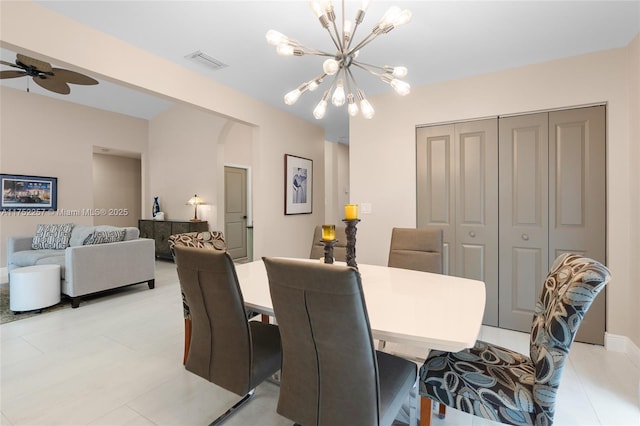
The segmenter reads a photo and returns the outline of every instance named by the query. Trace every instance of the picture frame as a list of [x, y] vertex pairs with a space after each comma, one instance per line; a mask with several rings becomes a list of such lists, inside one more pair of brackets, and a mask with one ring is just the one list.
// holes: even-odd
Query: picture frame
[[0, 202], [0, 211], [15, 210], [48, 210], [53, 211], [57, 210], [57, 177], [51, 177], [33, 176], [23, 175], [0, 174], [0, 187], [2, 191]]
[[306, 214], [312, 213], [313, 185], [313, 161], [309, 159], [288, 154], [285, 154], [285, 215]]

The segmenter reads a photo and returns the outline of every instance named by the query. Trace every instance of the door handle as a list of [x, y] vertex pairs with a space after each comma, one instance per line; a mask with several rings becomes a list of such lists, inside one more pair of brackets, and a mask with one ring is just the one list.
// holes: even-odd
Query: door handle
[[524, 241], [528, 241], [529, 240], [529, 236], [526, 234], [522, 234], [522, 236], [521, 236]]
[[470, 231], [469, 234], [469, 235], [471, 238], [475, 238], [476, 234], [474, 231]]

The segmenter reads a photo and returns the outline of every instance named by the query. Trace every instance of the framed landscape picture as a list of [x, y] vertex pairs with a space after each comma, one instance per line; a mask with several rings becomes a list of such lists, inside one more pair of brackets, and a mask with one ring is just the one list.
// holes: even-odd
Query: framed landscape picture
[[45, 177], [18, 175], [0, 174], [0, 185], [2, 189], [2, 195], [0, 203], [0, 210], [57, 210], [57, 178], [53, 177]]
[[313, 164], [312, 160], [287, 154], [285, 154], [285, 214], [287, 215], [312, 213], [313, 179]]

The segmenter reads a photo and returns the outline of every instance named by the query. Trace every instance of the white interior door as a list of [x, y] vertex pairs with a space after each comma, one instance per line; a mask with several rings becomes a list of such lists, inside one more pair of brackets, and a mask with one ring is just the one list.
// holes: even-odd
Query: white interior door
[[227, 250], [233, 259], [241, 259], [247, 257], [247, 170], [243, 168], [225, 166], [225, 233], [225, 238], [227, 246]]

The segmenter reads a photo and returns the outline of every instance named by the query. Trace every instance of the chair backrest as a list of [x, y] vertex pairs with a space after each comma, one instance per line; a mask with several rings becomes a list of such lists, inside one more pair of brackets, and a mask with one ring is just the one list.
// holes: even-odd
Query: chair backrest
[[568, 358], [569, 350], [584, 316], [594, 299], [610, 280], [610, 274], [607, 268], [597, 261], [574, 254], [565, 253], [556, 258], [545, 280], [539, 301], [536, 305], [531, 331], [530, 344], [530, 356], [536, 368], [536, 375], [533, 387], [537, 424], [551, 424], [553, 420], [556, 393], [565, 363]]
[[[345, 230], [345, 226], [336, 226], [335, 228], [336, 238], [337, 242], [333, 249], [334, 259], [338, 261], [346, 262], [346, 243], [347, 243]], [[324, 245], [321, 241], [322, 237], [322, 226], [320, 225], [315, 227], [312, 243], [309, 258], [312, 259], [317, 259], [324, 258]]]
[[226, 250], [226, 244], [223, 233], [219, 231], [207, 231], [203, 232], [191, 232], [178, 234], [174, 234], [169, 237], [169, 247], [173, 254], [174, 245], [180, 245], [184, 246], [202, 248], [222, 250]]
[[307, 261], [265, 258], [264, 262], [267, 271], [274, 311], [280, 330], [283, 355], [278, 413], [298, 423], [305, 425], [329, 425], [344, 424], [346, 418], [355, 425], [379, 425], [379, 395], [378, 368], [372, 335], [358, 271], [353, 268]]
[[186, 369], [238, 395], [244, 395], [255, 385], [250, 382], [252, 361], [250, 333], [245, 311], [243, 298], [232, 259], [225, 251], [212, 250], [176, 245], [174, 249], [178, 275], [184, 296], [189, 307], [192, 321], [192, 336], [187, 360], [185, 365]]
[[388, 262], [388, 266], [406, 269], [437, 273], [443, 273], [443, 230], [435, 228], [393, 228], [392, 232]]

